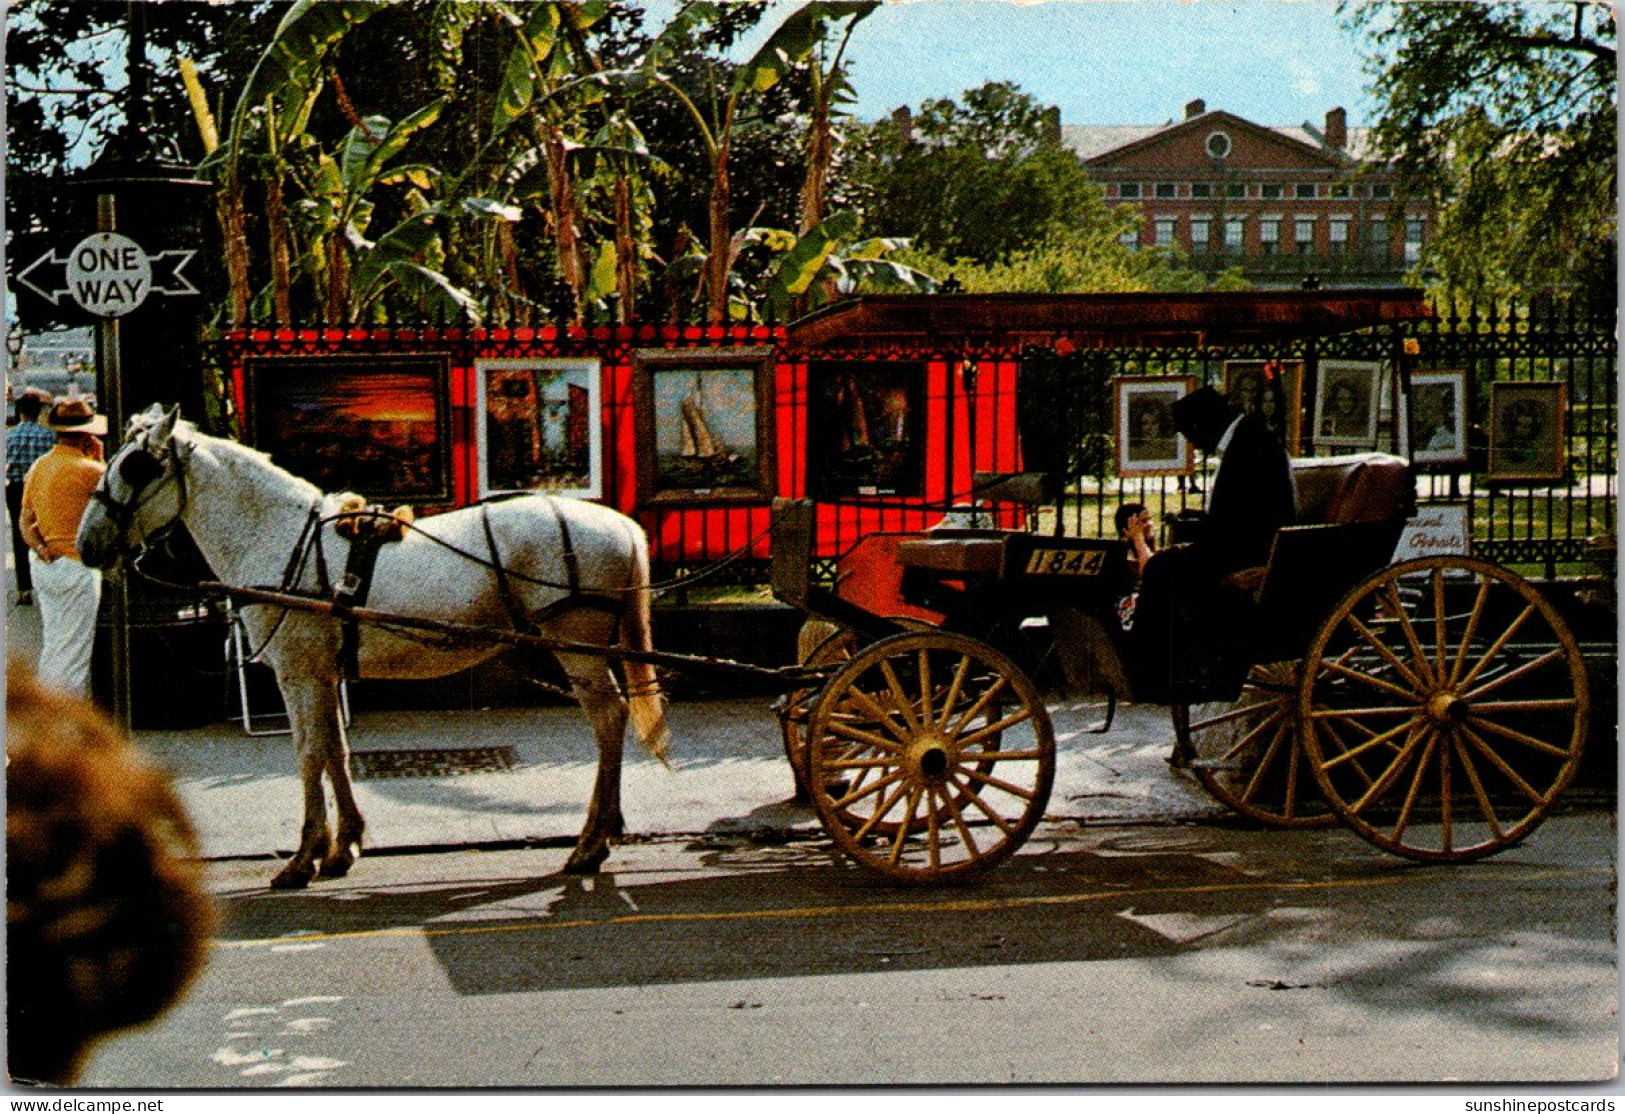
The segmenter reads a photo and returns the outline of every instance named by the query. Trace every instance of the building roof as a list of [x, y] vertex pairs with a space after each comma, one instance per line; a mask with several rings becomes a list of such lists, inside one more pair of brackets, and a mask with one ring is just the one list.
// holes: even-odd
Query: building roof
[[[1062, 125], [1062, 143], [1086, 162], [1136, 144], [1205, 116], [1218, 115], [1217, 109], [1194, 117], [1147, 125]], [[1329, 153], [1321, 129], [1312, 123], [1306, 122], [1296, 125], [1253, 125], [1324, 153]], [[1370, 141], [1372, 128], [1350, 127], [1347, 131], [1347, 144], [1343, 153], [1358, 161], [1363, 161], [1371, 155]]]
[[1035, 295], [1027, 294], [864, 295], [829, 306], [787, 326], [791, 348], [877, 350], [901, 348], [943, 350], [981, 346], [1054, 345], [1063, 340], [1082, 348], [1121, 343], [1160, 346], [1201, 346], [1323, 336], [1429, 317], [1433, 313], [1418, 289], [1387, 288], [1337, 290]]

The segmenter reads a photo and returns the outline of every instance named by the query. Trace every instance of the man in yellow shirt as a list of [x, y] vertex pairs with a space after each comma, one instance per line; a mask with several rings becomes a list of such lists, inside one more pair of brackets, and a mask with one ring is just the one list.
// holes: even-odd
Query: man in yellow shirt
[[44, 425], [57, 433], [57, 445], [33, 464], [25, 478], [19, 527], [31, 551], [29, 559], [42, 626], [42, 646], [38, 669], [39, 679], [82, 698], [89, 695], [89, 672], [101, 591], [101, 573], [81, 564], [76, 542], [81, 517], [106, 468], [100, 438], [107, 433], [107, 420], [82, 399], [66, 399], [53, 405]]

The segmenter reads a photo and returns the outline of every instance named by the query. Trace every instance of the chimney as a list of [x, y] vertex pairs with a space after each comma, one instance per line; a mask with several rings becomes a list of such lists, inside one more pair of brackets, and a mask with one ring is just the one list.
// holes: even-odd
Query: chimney
[[1333, 150], [1342, 151], [1346, 149], [1347, 141], [1347, 122], [1345, 108], [1337, 107], [1328, 111], [1325, 118], [1324, 139], [1325, 145]]
[[896, 109], [892, 114], [892, 120], [899, 130], [904, 142], [912, 142], [912, 114], [910, 109], [906, 104]]
[[1062, 140], [1061, 109], [1057, 106], [1050, 106], [1044, 110], [1043, 127], [1044, 135], [1046, 142], [1059, 145]]
[[1194, 99], [1185, 105], [1185, 118], [1189, 120], [1201, 115], [1206, 111], [1204, 99]]

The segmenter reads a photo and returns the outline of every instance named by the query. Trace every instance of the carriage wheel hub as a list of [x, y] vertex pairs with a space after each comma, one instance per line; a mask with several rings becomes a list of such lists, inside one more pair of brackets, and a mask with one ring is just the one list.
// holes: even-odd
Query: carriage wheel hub
[[1455, 690], [1441, 690], [1430, 697], [1426, 706], [1426, 714], [1437, 723], [1461, 723], [1467, 719], [1469, 711], [1468, 703]]
[[950, 763], [946, 738], [929, 732], [916, 740], [909, 749], [909, 764], [915, 774], [927, 780], [939, 782], [945, 780]]

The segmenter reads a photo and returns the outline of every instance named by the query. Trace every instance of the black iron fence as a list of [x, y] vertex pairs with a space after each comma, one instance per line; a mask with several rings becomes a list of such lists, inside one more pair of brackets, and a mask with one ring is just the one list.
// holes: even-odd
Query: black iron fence
[[[1419, 465], [1419, 502], [1464, 507], [1473, 553], [1547, 577], [1599, 571], [1592, 564], [1616, 534], [1618, 349], [1615, 308], [1567, 299], [1489, 309], [1444, 302], [1435, 318], [1418, 324], [1317, 339], [1240, 347], [1094, 349], [1061, 356], [1049, 350], [1028, 352], [1022, 361], [1023, 406], [1046, 415], [1050, 437], [1065, 436], [1065, 444], [1048, 446], [1048, 456], [1066, 461], [1069, 482], [1038, 515], [1037, 529], [1089, 536], [1112, 535], [1114, 510], [1124, 502], [1144, 503], [1160, 518], [1201, 505], [1213, 464], [1199, 460], [1194, 476], [1127, 477], [1116, 474], [1110, 381], [1123, 376], [1182, 376], [1223, 389], [1231, 361], [1278, 361], [1300, 378], [1295, 401], [1299, 434], [1296, 456], [1332, 455], [1369, 449], [1409, 454], [1408, 410], [1400, 384], [1406, 375], [1459, 370], [1465, 388], [1466, 452], [1460, 461]], [[1560, 401], [1562, 424], [1557, 447], [1561, 476], [1537, 479], [1494, 479], [1489, 461], [1491, 406], [1496, 384], [1560, 384], [1547, 397]], [[1381, 396], [1375, 425], [1367, 444], [1316, 444], [1314, 417], [1321, 370], [1335, 360], [1381, 364]], [[1071, 424], [1065, 435], [1056, 422]]]

